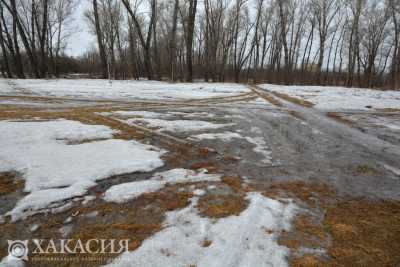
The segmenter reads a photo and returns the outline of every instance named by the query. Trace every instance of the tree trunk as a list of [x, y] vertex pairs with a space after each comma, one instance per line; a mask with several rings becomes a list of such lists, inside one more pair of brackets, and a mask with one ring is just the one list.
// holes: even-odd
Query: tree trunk
[[192, 53], [193, 55], [193, 44], [194, 30], [196, 13], [197, 5], [197, 0], [190, 0], [189, 9], [189, 14], [187, 30], [186, 42], [186, 46], [187, 68], [187, 74], [186, 81], [188, 82], [192, 82], [193, 80], [193, 61], [192, 63], [193, 58]]
[[93, 0], [93, 11], [94, 15], [96, 32], [99, 50], [101, 64], [102, 72], [102, 77], [103, 79], [107, 79], [108, 75], [108, 67], [107, 58], [103, 41], [103, 37], [99, 19], [98, 10], [97, 0]]

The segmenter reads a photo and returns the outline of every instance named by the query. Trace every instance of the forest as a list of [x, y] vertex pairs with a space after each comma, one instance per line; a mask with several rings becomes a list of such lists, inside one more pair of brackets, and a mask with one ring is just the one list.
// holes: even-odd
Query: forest
[[399, 89], [400, 71], [400, 2], [396, 0], [178, 0], [83, 0], [88, 2], [82, 21], [88, 25], [96, 41], [91, 48], [78, 57], [69, 56], [65, 51], [70, 37], [75, 30], [71, 25], [78, 0], [0, 0], [0, 22], [1, 70], [3, 77], [28, 78], [85, 77], [111, 79], [139, 79], [179, 81], [235, 82], [325, 85], [390, 89]]

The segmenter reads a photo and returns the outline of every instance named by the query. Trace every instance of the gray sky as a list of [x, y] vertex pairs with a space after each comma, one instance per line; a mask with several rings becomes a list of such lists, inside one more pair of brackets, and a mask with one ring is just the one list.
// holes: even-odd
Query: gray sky
[[90, 7], [90, 3], [86, 0], [79, 0], [75, 11], [73, 15], [73, 31], [71, 36], [69, 37], [68, 44], [66, 51], [67, 54], [73, 56], [78, 56], [85, 52], [91, 46], [95, 45], [95, 39], [93, 35], [89, 31], [88, 27], [87, 22], [84, 18], [84, 12]]

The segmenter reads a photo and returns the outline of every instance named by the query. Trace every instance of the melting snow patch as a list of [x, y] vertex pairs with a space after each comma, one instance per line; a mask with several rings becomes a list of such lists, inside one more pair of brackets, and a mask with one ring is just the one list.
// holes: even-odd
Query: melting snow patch
[[371, 106], [376, 109], [381, 108], [400, 108], [400, 91], [384, 91], [361, 88], [330, 87], [326, 86], [286, 86], [265, 84], [260, 86], [268, 90], [286, 94], [313, 102], [316, 108], [324, 110], [325, 109], [329, 110], [334, 109], [347, 109], [368, 110], [367, 106]]
[[53, 79], [49, 80], [39, 79], [9, 79], [16, 85], [11, 87], [4, 79], [0, 83], [0, 93], [5, 94], [13, 94], [20, 93], [18, 88], [24, 88], [28, 93], [49, 96], [100, 99], [121, 99], [125, 100], [130, 99], [167, 100], [174, 99], [196, 99], [225, 96], [230, 96], [242, 93], [246, 93], [250, 91], [246, 85], [242, 85], [230, 83], [171, 83], [155, 81], [139, 81], [125, 80], [113, 81], [111, 85], [108, 80], [94, 79]]
[[149, 193], [157, 191], [164, 187], [167, 184], [187, 183], [194, 182], [201, 182], [205, 181], [212, 182], [220, 181], [221, 175], [217, 174], [207, 174], [206, 170], [198, 172], [192, 170], [182, 169], [173, 169], [168, 171], [157, 173], [151, 178], [148, 180], [125, 183], [117, 185], [111, 187], [105, 192], [104, 196], [104, 200], [110, 202], [122, 203], [136, 198], [145, 193]]
[[128, 183], [125, 183], [113, 186], [105, 192], [104, 201], [111, 202], [122, 203], [132, 199], [136, 198], [145, 193], [149, 193], [157, 191], [163, 187], [164, 183], [158, 181], [146, 180], [144, 181], [140, 181]]
[[212, 133], [202, 134], [196, 135], [191, 137], [191, 139], [203, 140], [207, 140], [220, 139], [224, 141], [230, 141], [230, 140], [235, 138], [240, 139], [238, 138], [243, 138], [240, 134], [232, 132], [226, 132], [222, 133]]
[[265, 141], [262, 137], [246, 137], [245, 139], [256, 146], [253, 150], [254, 150], [254, 152], [258, 153], [264, 156], [264, 158], [262, 161], [262, 163], [266, 163], [267, 164], [271, 163], [272, 158], [271, 157], [271, 152], [268, 147]]
[[[18, 202], [15, 208], [6, 214], [11, 216], [13, 221], [35, 214], [39, 210], [48, 207], [52, 204], [86, 194], [88, 188], [96, 185], [95, 181], [119, 174], [139, 171], [144, 172], [150, 171], [162, 166], [163, 162], [160, 158], [164, 152], [156, 148], [133, 141], [117, 140], [113, 139], [73, 145], [67, 145], [71, 140], [77, 142], [90, 139], [111, 138], [114, 131], [106, 126], [86, 125], [79, 122], [64, 120], [36, 122], [14, 122], [6, 121], [0, 122], [0, 172], [15, 171], [19, 172], [25, 180], [25, 191], [31, 193]], [[54, 212], [60, 208], [53, 205]]]
[[116, 111], [111, 113], [111, 114], [120, 116], [125, 117], [137, 117], [150, 118], [155, 118], [166, 117], [170, 116], [167, 114], [163, 114], [155, 112], [147, 111]]
[[[258, 193], [250, 193], [247, 198], [250, 202], [248, 208], [238, 216], [232, 216], [215, 221], [207, 218], [199, 217], [196, 207], [198, 198], [194, 197], [190, 206], [180, 210], [168, 212], [164, 224], [164, 229], [143, 242], [142, 246], [132, 252], [126, 252], [108, 266], [120, 267], [129, 266], [207, 266], [288, 266], [286, 258], [289, 252], [286, 247], [278, 245], [276, 233], [282, 230], [289, 230], [291, 220], [295, 213], [296, 207], [293, 203], [285, 204], [265, 197]], [[210, 246], [204, 246], [205, 241], [211, 242]], [[266, 230], [272, 230], [275, 234], [268, 234]]]
[[130, 119], [126, 121], [128, 124], [143, 123], [152, 128], [160, 128], [161, 131], [177, 132], [200, 131], [204, 130], [217, 129], [225, 127], [235, 125], [233, 124], [216, 124], [204, 121], [190, 120], [170, 120], [172, 121], [157, 119], [149, 119], [140, 118], [136, 119]]

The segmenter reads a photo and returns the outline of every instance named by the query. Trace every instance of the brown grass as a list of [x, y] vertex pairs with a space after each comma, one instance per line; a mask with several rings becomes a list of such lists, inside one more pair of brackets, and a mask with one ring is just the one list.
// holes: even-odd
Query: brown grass
[[242, 189], [242, 182], [241, 177], [237, 176], [225, 176], [221, 178], [222, 182], [226, 184], [233, 190], [237, 192], [240, 192]]
[[304, 256], [296, 258], [291, 262], [291, 266], [294, 267], [315, 267], [330, 266], [332, 265], [327, 265], [321, 258], [314, 255], [304, 255]]
[[351, 120], [346, 118], [342, 115], [339, 114], [335, 112], [328, 112], [326, 115], [331, 118], [335, 120], [336, 121], [349, 126], [354, 126], [355, 122]]
[[264, 189], [264, 193], [267, 197], [271, 197], [275, 198], [280, 197], [293, 197], [298, 199], [312, 206], [313, 206], [320, 201], [324, 202], [335, 196], [335, 192], [332, 188], [325, 184], [321, 183], [308, 183], [301, 181], [291, 181], [285, 182], [275, 183], [265, 190]]
[[[285, 195], [294, 196], [309, 204], [310, 197], [315, 198], [318, 203], [319, 208], [314, 207], [315, 213], [300, 214], [295, 220], [293, 229], [289, 232], [282, 232], [278, 242], [292, 250], [291, 266], [397, 266], [400, 261], [400, 201], [375, 201], [364, 199], [337, 200], [335, 191], [324, 185], [317, 185], [297, 183], [282, 183], [274, 186], [275, 190], [287, 190]], [[329, 259], [322, 259], [314, 255], [301, 255], [297, 254], [299, 247], [320, 248], [326, 248]], [[322, 209], [324, 211], [322, 219], [317, 215]], [[282, 196], [281, 192], [274, 195]]]
[[248, 201], [244, 199], [244, 196], [240, 195], [213, 195], [211, 196], [207, 196], [203, 197], [199, 200], [198, 207], [201, 215], [207, 217], [214, 218], [218, 218], [227, 217], [233, 215], [239, 215], [248, 205]]
[[17, 177], [13, 174], [9, 173], [0, 173], [0, 196], [9, 194], [23, 188], [24, 186], [24, 180], [18, 179], [15, 178]]
[[340, 266], [397, 266], [400, 261], [400, 202], [391, 202], [387, 201], [373, 202], [365, 200], [354, 200], [341, 202], [334, 206], [329, 207], [323, 224], [334, 240], [329, 252], [333, 262]]
[[315, 104], [309, 101], [301, 99], [296, 97], [290, 96], [286, 94], [277, 92], [271, 92], [275, 95], [283, 99], [293, 103], [296, 104], [309, 108], [315, 107], [314, 106]]

